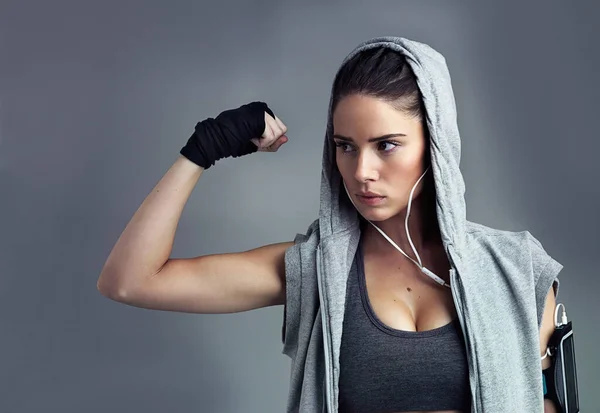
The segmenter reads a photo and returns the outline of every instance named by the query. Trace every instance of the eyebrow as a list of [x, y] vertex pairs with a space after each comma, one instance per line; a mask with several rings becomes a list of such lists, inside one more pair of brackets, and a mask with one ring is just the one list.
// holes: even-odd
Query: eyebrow
[[[377, 142], [395, 137], [405, 137], [408, 135], [401, 133], [394, 133], [392, 134], [388, 134], [377, 137], [370, 138], [369, 137], [368, 142]], [[353, 142], [354, 142], [352, 138], [336, 134], [335, 133], [332, 137], [332, 138], [344, 141]]]

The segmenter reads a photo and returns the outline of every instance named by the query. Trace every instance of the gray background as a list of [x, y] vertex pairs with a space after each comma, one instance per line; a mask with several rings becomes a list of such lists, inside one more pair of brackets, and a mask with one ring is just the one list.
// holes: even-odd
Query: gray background
[[531, 231], [564, 267], [558, 301], [564, 303], [575, 325], [582, 412], [600, 412], [596, 390], [600, 388], [598, 274], [600, 188], [598, 158], [598, 66], [600, 59], [597, 24], [599, 8], [596, 2], [501, 2], [449, 1], [339, 2], [225, 1], [203, 4], [197, 1], [1, 1], [0, 6], [0, 346], [0, 412], [282, 412], [285, 407], [289, 382], [289, 360], [281, 354], [280, 338], [283, 306], [236, 314], [200, 315], [146, 310], [113, 302], [97, 293], [96, 282], [105, 259], [133, 213], [173, 162], [197, 121], [253, 100], [265, 100], [288, 126], [289, 142], [276, 154], [263, 153], [222, 161], [202, 176], [183, 213], [174, 246], [174, 258], [250, 249], [271, 242], [290, 240], [317, 218], [322, 144], [331, 81], [343, 57], [361, 41], [380, 35], [397, 35], [428, 43], [447, 57], [456, 96], [463, 147], [462, 167], [467, 187], [468, 219], [502, 229]]

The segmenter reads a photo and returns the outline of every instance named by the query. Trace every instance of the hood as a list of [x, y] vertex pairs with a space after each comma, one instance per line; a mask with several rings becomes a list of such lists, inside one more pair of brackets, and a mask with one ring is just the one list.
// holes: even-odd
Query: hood
[[[456, 106], [449, 72], [444, 57], [428, 45], [399, 37], [379, 37], [361, 43], [346, 56], [339, 68], [362, 50], [379, 47], [387, 47], [403, 54], [415, 75], [422, 95], [426, 111], [426, 123], [430, 133], [431, 165], [437, 197], [437, 214], [442, 240], [448, 251], [454, 254], [458, 258], [466, 221], [466, 209], [464, 197], [465, 189], [464, 181], [459, 168], [461, 152], [461, 145], [457, 122]], [[325, 239], [338, 233], [357, 227], [359, 223], [358, 212], [348, 197], [344, 189], [342, 179], [335, 162], [335, 146], [332, 139], [333, 129], [332, 105], [333, 101], [333, 85], [332, 87], [328, 112], [327, 126], [323, 149], [319, 223], [321, 239]]]

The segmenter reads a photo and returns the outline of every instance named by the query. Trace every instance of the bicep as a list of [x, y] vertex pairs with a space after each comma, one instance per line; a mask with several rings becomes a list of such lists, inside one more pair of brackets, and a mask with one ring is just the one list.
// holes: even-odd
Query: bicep
[[263, 307], [285, 304], [285, 275], [284, 260], [285, 250], [294, 243], [284, 242], [269, 245], [243, 252], [206, 255], [201, 257], [169, 259], [160, 271], [137, 285], [112, 297], [117, 301], [141, 308], [193, 313], [230, 313], [246, 311]]

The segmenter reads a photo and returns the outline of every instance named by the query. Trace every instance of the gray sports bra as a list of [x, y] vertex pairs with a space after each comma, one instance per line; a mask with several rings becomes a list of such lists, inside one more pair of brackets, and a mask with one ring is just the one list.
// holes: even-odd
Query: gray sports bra
[[340, 355], [339, 413], [377, 413], [428, 410], [459, 410], [470, 413], [471, 399], [467, 363], [463, 338], [459, 323], [456, 319], [444, 326], [431, 330], [416, 332], [393, 329], [382, 323], [372, 309], [367, 295], [362, 248], [360, 243], [349, 276]]

